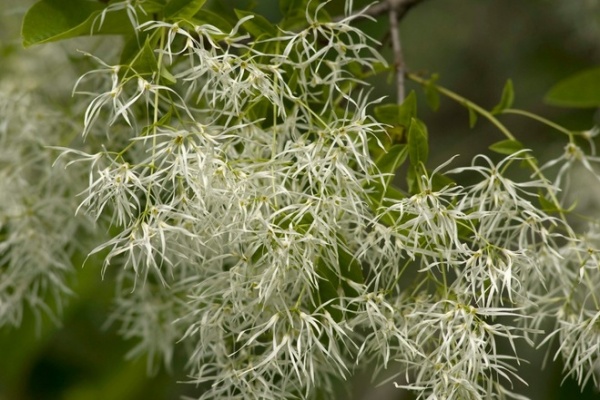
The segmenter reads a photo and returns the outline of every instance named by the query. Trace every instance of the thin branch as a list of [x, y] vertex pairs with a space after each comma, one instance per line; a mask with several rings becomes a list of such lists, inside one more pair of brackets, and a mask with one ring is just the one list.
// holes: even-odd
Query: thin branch
[[400, 104], [404, 101], [405, 95], [405, 87], [404, 83], [405, 67], [400, 37], [398, 11], [394, 8], [389, 8], [389, 15], [390, 33], [394, 58], [394, 66], [396, 73], [396, 81], [397, 103]]
[[[406, 68], [404, 60], [400, 36], [399, 23], [411, 8], [425, 0], [385, 0], [377, 4], [372, 5], [356, 13], [366, 17], [375, 18], [388, 12], [390, 30], [389, 34], [391, 39], [394, 62], [396, 88], [398, 105], [402, 103], [405, 97], [405, 80]], [[340, 20], [343, 18], [334, 18], [334, 20]]]
[[378, 17], [386, 13], [390, 10], [394, 9], [398, 15], [398, 21], [405, 17], [404, 16], [411, 8], [424, 1], [425, 0], [385, 0], [380, 3], [374, 5], [369, 8], [363, 13], [372, 17]]
[[418, 4], [425, 0], [387, 0], [391, 7], [396, 8], [398, 15], [398, 19], [401, 20], [403, 19], [409, 10]]
[[[399, 22], [411, 8], [419, 3], [423, 2], [425, 0], [384, 0], [379, 3], [371, 5], [355, 13], [356, 14], [361, 14], [358, 16], [366, 16], [374, 18], [378, 17], [386, 13], [392, 8], [396, 10]], [[341, 21], [349, 16], [338, 16], [333, 18], [333, 21]]]

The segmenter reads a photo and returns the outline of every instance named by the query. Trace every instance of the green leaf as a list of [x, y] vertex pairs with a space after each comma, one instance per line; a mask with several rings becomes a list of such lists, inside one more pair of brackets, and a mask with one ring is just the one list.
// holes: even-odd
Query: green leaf
[[429, 149], [428, 142], [428, 134], [427, 129], [424, 123], [414, 117], [411, 121], [410, 127], [408, 133], [408, 152], [411, 165], [416, 166], [420, 164], [425, 164], [428, 158]]
[[27, 12], [24, 17], [21, 33], [24, 47], [81, 36], [95, 34], [125, 34], [133, 32], [133, 28], [125, 10], [114, 11], [108, 14], [100, 26], [100, 15], [106, 5], [100, 2], [73, 0], [43, 0], [34, 4]]
[[234, 28], [234, 23], [225, 18], [221, 15], [205, 8], [202, 8], [191, 20], [192, 22], [198, 25], [208, 24], [213, 25], [225, 33], [229, 32]]
[[375, 162], [377, 167], [380, 172], [388, 174], [382, 181], [378, 180], [370, 181], [365, 187], [373, 211], [377, 213], [380, 207], [386, 205], [386, 199], [392, 198], [398, 200], [404, 198], [404, 195], [399, 191], [391, 186], [391, 182], [398, 168], [403, 164], [407, 157], [408, 153], [407, 145], [393, 145], [387, 152], [382, 154]]
[[153, 47], [151, 46], [149, 37], [144, 41], [144, 45], [140, 48], [138, 44], [138, 38], [134, 37], [127, 41], [121, 54], [120, 61], [121, 65], [127, 65], [138, 74], [143, 76], [146, 75], [151, 75], [158, 71], [157, 59], [154, 54]]
[[560, 211], [560, 208], [557, 208], [555, 204], [551, 201], [547, 199], [544, 195], [540, 193], [538, 196], [538, 200], [543, 211], [548, 212], [556, 212]]
[[506, 109], [511, 107], [514, 101], [514, 91], [512, 82], [509, 78], [506, 83], [503, 90], [501, 98], [500, 103], [493, 108], [492, 114], [498, 114]]
[[449, 185], [454, 185], [456, 182], [452, 178], [438, 172], [434, 174], [433, 170], [422, 168], [424, 167], [415, 165], [410, 167], [407, 171], [406, 179], [410, 194], [416, 194], [422, 191], [421, 183], [421, 177], [424, 175], [428, 176], [431, 180], [431, 186], [433, 190], [438, 191]]
[[445, 175], [438, 172], [438, 173], [433, 174], [433, 171], [429, 170], [427, 170], [428, 173], [431, 177], [432, 185], [432, 189], [436, 191], [438, 191], [450, 185], [456, 184], [455, 180]]
[[[351, 254], [342, 246], [338, 244], [338, 256], [339, 266], [340, 272], [342, 277], [350, 280], [357, 283], [364, 283], [364, 278], [361, 266], [355, 257]], [[345, 290], [348, 288], [344, 288]]]
[[400, 118], [399, 106], [396, 104], [383, 104], [374, 108], [374, 113], [375, 117], [379, 122], [390, 125], [399, 125]]
[[[386, 151], [389, 150], [392, 145], [402, 143], [406, 143], [405, 133], [410, 125], [411, 121], [416, 115], [417, 105], [415, 92], [413, 90], [406, 98], [404, 102], [400, 105], [394, 103], [384, 104], [374, 108], [374, 113], [376, 120], [389, 126], [386, 129], [387, 137], [379, 137], [379, 141], [383, 144]], [[370, 146], [371, 151], [375, 157], [380, 157], [381, 149]]]
[[382, 123], [394, 126], [401, 126], [407, 128], [410, 124], [412, 118], [416, 117], [417, 108], [416, 95], [412, 90], [401, 105], [393, 103], [384, 104], [376, 107], [374, 109], [375, 118]]
[[[170, 109], [165, 112], [159, 120], [149, 125], [145, 126], [142, 130], [141, 134], [145, 136], [148, 135], [152, 134], [153, 129], [157, 127], [163, 127], [166, 125], [168, 125], [171, 120], [173, 113], [173, 108], [171, 107]], [[257, 260], [252, 260], [255, 261]]]
[[246, 11], [235, 9], [236, 16], [241, 19], [248, 16], [252, 16], [252, 18], [244, 22], [242, 25], [250, 34], [256, 38], [263, 36], [272, 37], [276, 37], [278, 34], [278, 29], [270, 22], [264, 17], [258, 14]]
[[415, 165], [411, 165], [407, 171], [406, 180], [408, 188], [409, 193], [413, 194], [417, 194], [421, 191], [419, 181], [422, 171], [423, 173], [423, 168]]
[[506, 139], [508, 140], [503, 140], [495, 143], [490, 146], [489, 145], [489, 149], [497, 153], [506, 155], [510, 155], [515, 153], [523, 149], [524, 147], [522, 143], [516, 140]]
[[552, 105], [564, 107], [585, 108], [600, 107], [600, 67], [588, 69], [571, 76], [561, 81], [551, 88], [544, 98], [545, 102]]
[[568, 213], [573, 211], [577, 206], [576, 200], [567, 210], [555, 204], [554, 201], [548, 199], [540, 192], [538, 195], [538, 200], [543, 211], [550, 213], [555, 213], [564, 212]]
[[284, 16], [297, 15], [303, 15], [306, 9], [308, 1], [306, 0], [279, 0], [279, 7], [281, 12]]
[[[152, 36], [146, 35], [143, 46], [140, 48], [138, 43], [141, 38], [143, 41], [143, 36], [137, 38], [133, 35], [126, 43], [120, 57], [120, 64], [126, 66], [140, 76], [151, 76], [159, 72], [164, 84], [176, 84], [176, 79], [164, 64], [159, 70], [158, 62], [155, 56]], [[124, 72], [128, 69], [123, 68]]]
[[[346, 297], [357, 297], [359, 294], [351, 283], [355, 283], [364, 284], [365, 281], [361, 265], [354, 256], [350, 253], [342, 246], [338, 244], [338, 257], [339, 269], [341, 276], [341, 280], [340, 282], [343, 293]], [[343, 242], [343, 239], [339, 239]]]
[[[393, 226], [403, 215], [398, 211], [390, 211], [389, 207], [399, 200], [403, 200], [406, 196], [399, 190], [390, 185], [384, 186], [380, 181], [372, 181], [365, 185], [366, 192], [368, 193], [368, 202], [373, 212], [378, 215], [381, 222], [387, 226]], [[381, 215], [382, 208], [386, 211]]]
[[385, 186], [389, 185], [397, 169], [403, 164], [406, 159], [408, 155], [408, 149], [407, 145], [403, 144], [396, 144], [391, 147], [388, 151], [379, 157], [375, 162], [378, 169], [381, 173], [390, 174], [384, 178]]
[[318, 306], [328, 303], [324, 307], [332, 316], [336, 321], [340, 321], [344, 317], [339, 308], [340, 296], [353, 297], [359, 295], [352, 286], [351, 282], [362, 284], [365, 282], [361, 265], [345, 247], [345, 243], [343, 237], [338, 237], [338, 241], [336, 258], [332, 254], [327, 257], [319, 257], [316, 267], [316, 272], [319, 277], [317, 292]]
[[[143, 2], [137, 4], [142, 7], [144, 13], [152, 15], [153, 14], [155, 14], [162, 13], [165, 7], [166, 1], [167, 0], [146, 0]], [[104, 2], [108, 2], [109, 1], [103, 0]]]
[[317, 292], [317, 299], [318, 303], [317, 306], [328, 303], [325, 308], [331, 315], [334, 320], [339, 321], [343, 318], [342, 312], [338, 308], [334, 307], [335, 303], [335, 300], [339, 298], [338, 288], [340, 287], [340, 279], [324, 258], [320, 256], [317, 262], [316, 272], [319, 277]]
[[247, 112], [251, 119], [258, 121], [262, 120], [262, 124], [265, 126], [273, 126], [273, 117], [272, 104], [268, 99], [262, 98], [254, 102], [247, 111]]
[[165, 80], [163, 82], [171, 85], [176, 84], [177, 80], [168, 69], [166, 66], [162, 66], [160, 70], [160, 77]]
[[189, 19], [193, 17], [203, 6], [206, 0], [170, 0], [164, 9], [164, 13], [165, 17], [173, 19]]
[[466, 107], [468, 111], [469, 117], [469, 126], [472, 130], [476, 124], [478, 116], [477, 112], [468, 104], [466, 104]]
[[407, 128], [411, 124], [411, 120], [416, 117], [417, 113], [417, 101], [415, 92], [411, 91], [400, 106], [399, 115], [399, 125]]

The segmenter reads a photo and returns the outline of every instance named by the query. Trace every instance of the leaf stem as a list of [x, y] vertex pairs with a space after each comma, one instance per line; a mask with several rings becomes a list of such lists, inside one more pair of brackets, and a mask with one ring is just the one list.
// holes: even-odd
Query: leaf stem
[[494, 125], [510, 140], [517, 140], [516, 138], [492, 113], [478, 105], [454, 92], [428, 80], [420, 77], [415, 74], [410, 73], [406, 76], [411, 80], [423, 86], [429, 85], [445, 96], [454, 100], [465, 107], [471, 109], [487, 119]]
[[[489, 121], [500, 130], [505, 137], [511, 140], [517, 140], [515, 136], [489, 111], [456, 93], [437, 84], [412, 73], [408, 73], [407, 78], [423, 86], [428, 85], [436, 90], [441, 94], [478, 113]], [[568, 226], [566, 217], [563, 209], [559, 202], [555, 192], [555, 188], [550, 184], [550, 180], [545, 176], [536, 163], [533, 157], [528, 156], [524, 159], [533, 171], [533, 175], [539, 178], [544, 184], [551, 201], [556, 208], [561, 219], [565, 222], [565, 226]], [[539, 116], [539, 122], [550, 122]], [[508, 111], [520, 111], [510, 109]], [[519, 112], [511, 112], [515, 114], [519, 114]], [[568, 233], [574, 234], [572, 231]]]
[[537, 115], [524, 110], [516, 109], [508, 108], [510, 109], [505, 109], [500, 113], [505, 114], [511, 114], [523, 116], [537, 121], [571, 137], [574, 133], [567, 129], [547, 119]]

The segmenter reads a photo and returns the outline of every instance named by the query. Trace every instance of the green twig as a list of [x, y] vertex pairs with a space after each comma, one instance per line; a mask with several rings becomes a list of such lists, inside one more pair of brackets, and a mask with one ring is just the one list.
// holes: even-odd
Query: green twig
[[516, 109], [505, 109], [500, 113], [505, 114], [511, 114], [523, 116], [537, 121], [567, 135], [571, 137], [574, 133], [565, 128], [547, 119], [537, 115], [524, 110]]
[[[458, 94], [437, 84], [432, 82], [417, 75], [409, 73], [407, 78], [423, 86], [428, 86], [433, 88], [443, 95], [454, 100], [460, 104], [476, 112], [480, 115], [485, 118], [498, 128], [507, 139], [513, 140], [517, 140], [515, 136], [509, 131], [507, 127], [503, 124], [489, 111]], [[526, 157], [525, 160], [532, 169], [534, 173], [533, 175], [537, 177], [546, 185], [546, 189], [551, 201], [559, 214], [560, 218], [565, 222], [565, 226], [568, 226], [564, 211], [557, 198], [553, 187], [549, 184], [550, 180], [546, 178], [532, 157]], [[518, 110], [508, 109], [509, 113], [518, 114], [531, 117], [534, 115]], [[559, 126], [541, 117], [535, 116], [538, 121], [552, 124], [553, 127], [559, 127]], [[560, 130], [564, 132], [564, 128], [560, 127]]]

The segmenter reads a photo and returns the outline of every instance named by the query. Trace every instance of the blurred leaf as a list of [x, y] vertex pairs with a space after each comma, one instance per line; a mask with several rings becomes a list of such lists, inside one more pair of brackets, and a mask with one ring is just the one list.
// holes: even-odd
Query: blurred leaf
[[510, 155], [515, 153], [523, 149], [524, 147], [522, 143], [516, 140], [506, 139], [508, 140], [503, 140], [495, 143], [489, 146], [489, 149], [497, 153], [505, 155]]
[[549, 90], [544, 99], [546, 103], [557, 106], [568, 107], [583, 108], [600, 107], [600, 67], [588, 69], [571, 76], [561, 81]]
[[432, 188], [433, 190], [438, 191], [442, 189], [447, 186], [455, 184], [455, 180], [451, 178], [446, 175], [439, 173], [433, 174], [433, 171], [427, 170], [428, 174], [430, 174], [432, 182]]
[[[340, 272], [342, 277], [347, 279], [353, 282], [360, 283], [365, 283], [364, 278], [361, 266], [354, 256], [347, 251], [342, 246], [338, 244], [338, 250], [339, 266]], [[347, 291], [348, 287], [344, 285], [344, 290]], [[346, 295], [350, 295], [347, 292]]]
[[576, 200], [570, 207], [566, 209], [561, 207], [557, 207], [557, 205], [552, 201], [548, 199], [540, 192], [538, 195], [538, 200], [543, 211], [550, 213], [554, 213], [563, 212], [569, 213], [573, 211], [577, 205]]
[[242, 25], [250, 34], [256, 38], [258, 38], [262, 36], [266, 36], [272, 38], [278, 36], [278, 29], [270, 22], [264, 17], [258, 14], [246, 11], [236, 9], [235, 12], [237, 16], [241, 19], [248, 16], [252, 16], [252, 18], [244, 22]]
[[301, 15], [303, 17], [309, 0], [279, 0], [279, 6], [280, 10], [284, 17]]
[[[389, 210], [389, 207], [398, 201], [404, 199], [406, 196], [399, 190], [390, 185], [384, 186], [380, 181], [371, 181], [366, 187], [368, 195], [369, 204], [374, 213], [380, 216], [379, 221], [387, 226], [392, 226], [403, 216], [399, 211]], [[385, 210], [383, 214], [381, 210]]]
[[540, 193], [538, 196], [538, 200], [543, 211], [548, 212], [556, 212], [561, 211], [555, 205], [552, 201], [548, 200], [544, 195]]
[[71, 387], [64, 396], [64, 400], [99, 400], [103, 399], [120, 400], [126, 400], [140, 398], [144, 388], [148, 386], [149, 382], [145, 364], [140, 360], [131, 361], [125, 362], [115, 368], [112, 368], [107, 376], [97, 380], [86, 380], [75, 386]]
[[318, 302], [317, 307], [327, 303], [324, 307], [331, 315], [334, 320], [338, 322], [342, 320], [343, 316], [341, 311], [338, 308], [334, 307], [335, 301], [339, 296], [337, 289], [340, 284], [339, 278], [332, 269], [321, 256], [318, 261], [316, 271], [320, 278], [318, 282], [317, 296]]
[[400, 106], [399, 113], [399, 125], [407, 128], [411, 124], [411, 120], [416, 117], [417, 113], [417, 101], [415, 92], [411, 91]]
[[504, 87], [501, 98], [500, 103], [491, 110], [492, 114], [498, 114], [508, 108], [512, 107], [514, 100], [514, 90], [512, 80], [508, 79]]
[[[6, 328], [0, 329], [0, 348], [2, 352], [0, 359], [0, 399], [3, 395], [20, 392], [24, 380], [31, 372], [31, 368], [62, 327], [57, 323], [56, 316], [60, 317], [62, 323], [67, 321], [75, 315], [79, 307], [88, 302], [108, 306], [113, 294], [112, 290], [106, 290], [107, 286], [99, 285], [101, 279], [98, 270], [101, 263], [97, 257], [91, 256], [89, 260], [88, 268], [79, 268], [69, 285], [74, 294], [70, 300], [62, 305], [62, 313], [51, 318], [47, 315], [33, 312], [30, 308], [24, 313], [22, 323], [18, 329], [12, 329]], [[56, 300], [53, 296], [49, 295], [42, 301], [49, 306], [48, 310], [57, 310]], [[86, 256], [76, 255], [73, 258], [73, 265], [82, 265]], [[6, 398], [20, 398], [10, 396]]]
[[166, 66], [162, 66], [160, 70], [160, 77], [165, 80], [161, 82], [172, 85], [176, 83], [178, 81], [177, 80], [174, 75], [170, 72]]
[[206, 0], [172, 0], [167, 3], [164, 9], [164, 13], [165, 17], [175, 19], [189, 19], [193, 17], [203, 6]]
[[409, 193], [415, 194], [420, 192], [420, 188], [419, 181], [420, 172], [422, 172], [422, 168], [418, 168], [418, 167], [414, 165], [410, 165], [407, 171], [406, 178]]
[[100, 25], [100, 12], [105, 8], [105, 4], [98, 2], [75, 0], [43, 0], [34, 4], [27, 12], [24, 17], [21, 33], [24, 47], [81, 36], [93, 34], [130, 34], [133, 30], [125, 9], [111, 12]]
[[210, 10], [203, 8], [197, 12], [191, 20], [194, 24], [201, 25], [208, 24], [213, 25], [225, 33], [230, 32], [233, 28], [235, 23], [226, 18], [222, 15], [214, 12]]
[[380, 122], [385, 124], [394, 125], [399, 125], [399, 106], [396, 104], [384, 104], [376, 107], [374, 109], [375, 118]]

